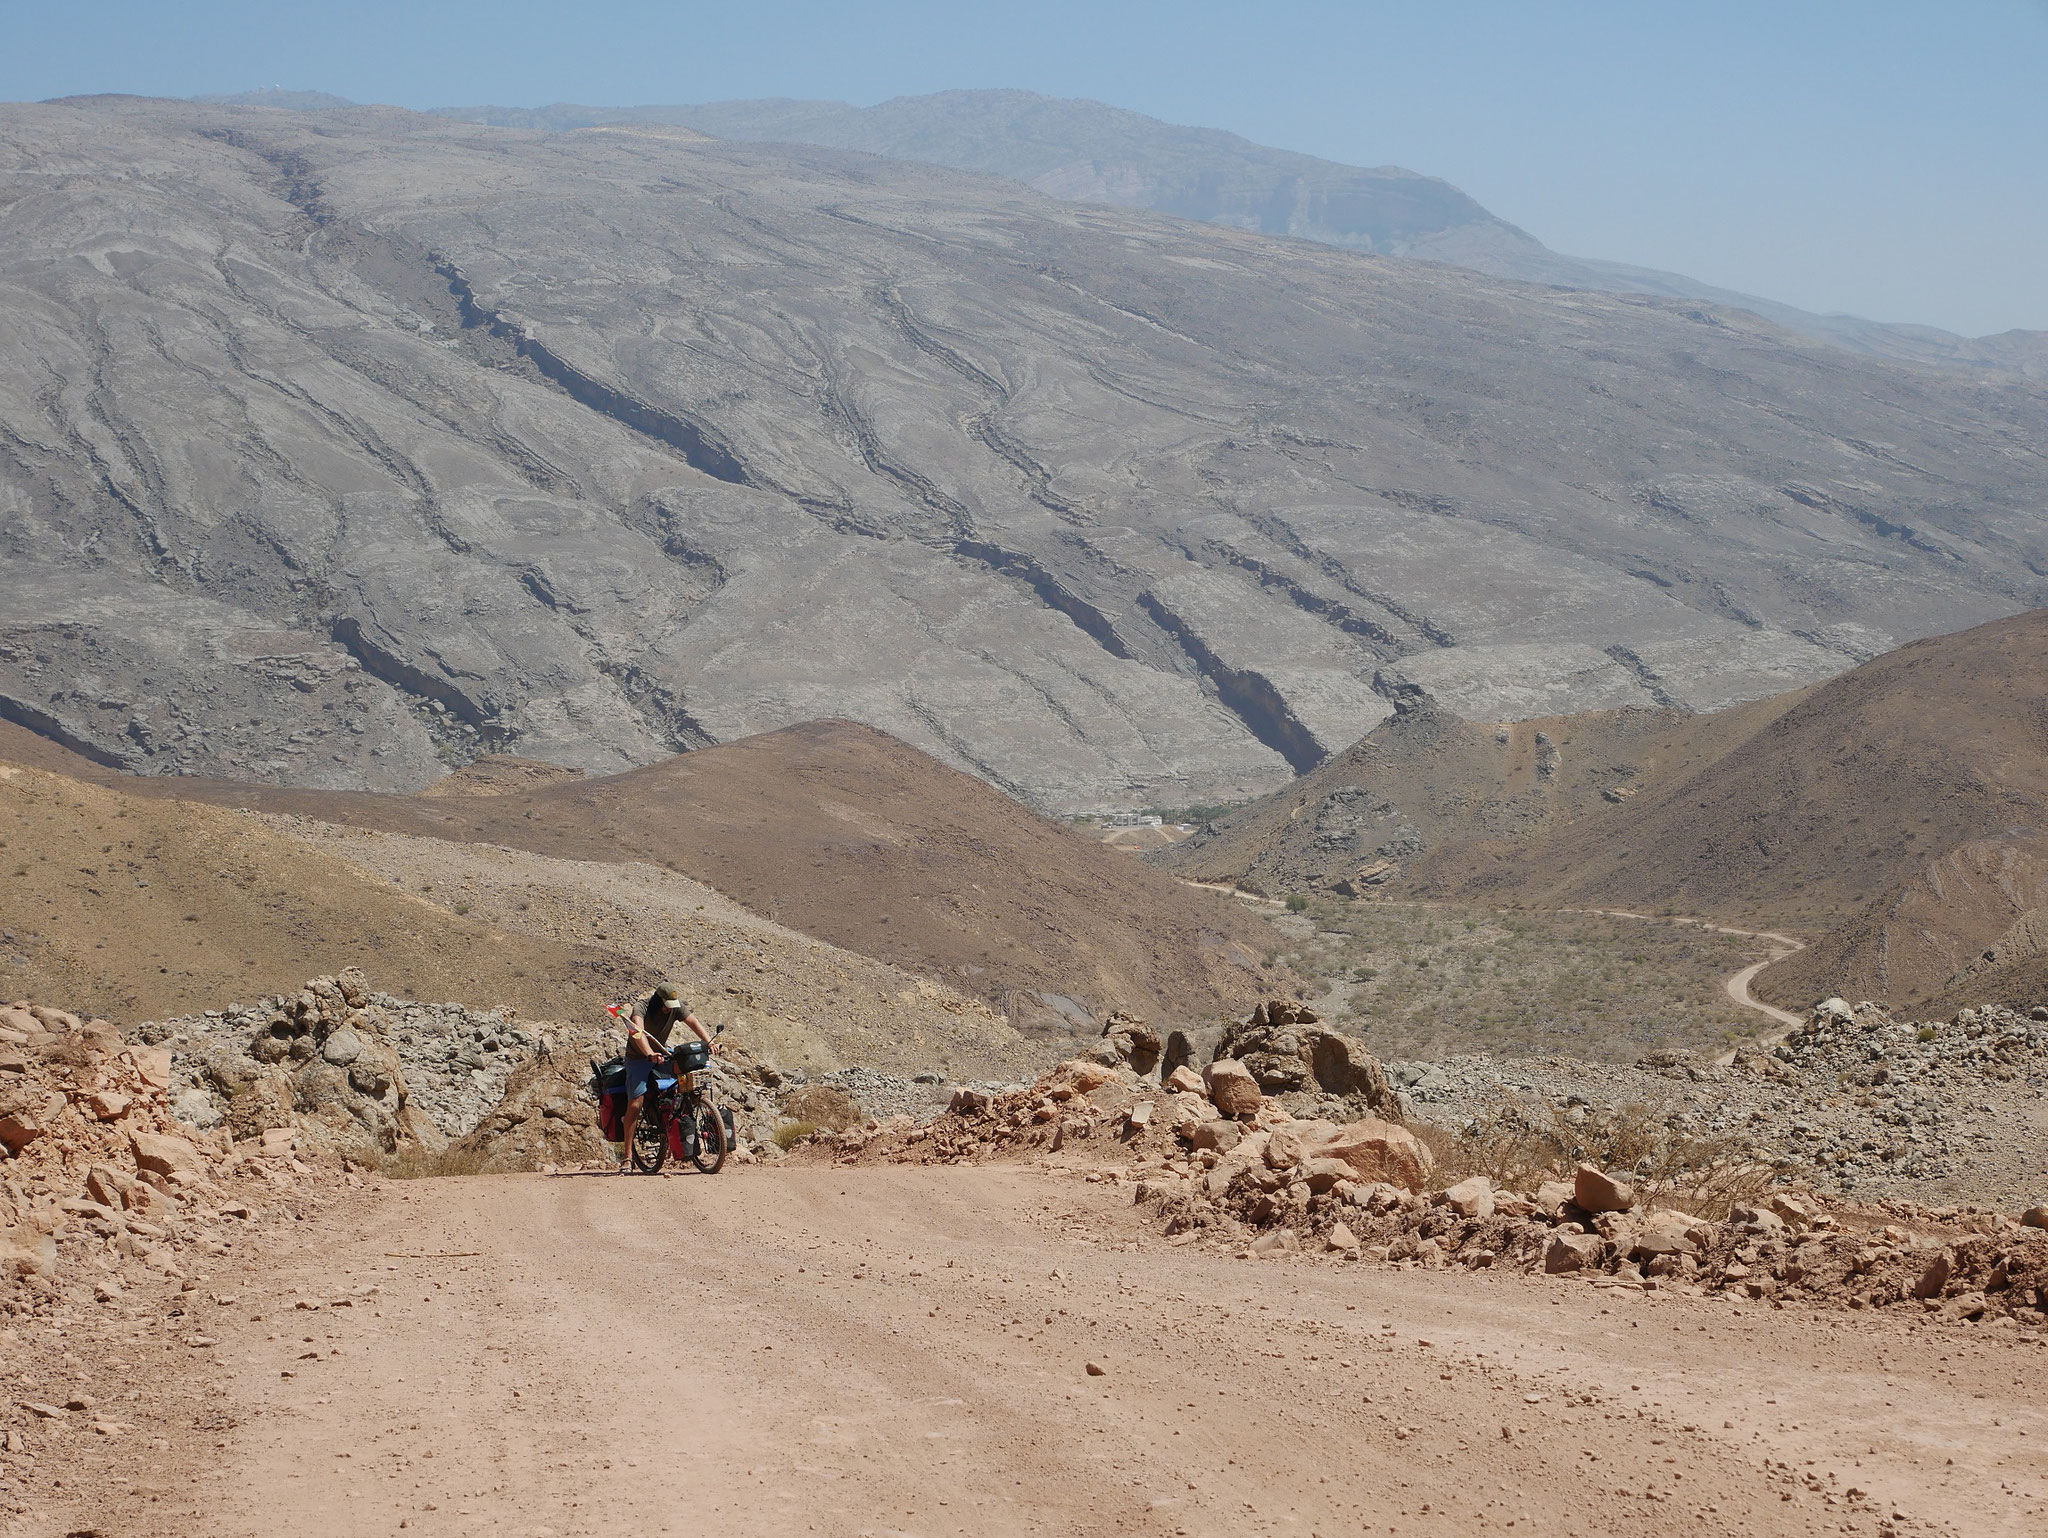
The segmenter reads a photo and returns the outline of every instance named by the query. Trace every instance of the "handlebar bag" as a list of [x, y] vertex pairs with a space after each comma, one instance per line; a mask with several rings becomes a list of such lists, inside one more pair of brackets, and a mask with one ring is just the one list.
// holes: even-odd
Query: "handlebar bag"
[[710, 1049], [704, 1042], [693, 1038], [674, 1049], [672, 1060], [675, 1068], [682, 1072], [695, 1072], [708, 1067], [710, 1060]]

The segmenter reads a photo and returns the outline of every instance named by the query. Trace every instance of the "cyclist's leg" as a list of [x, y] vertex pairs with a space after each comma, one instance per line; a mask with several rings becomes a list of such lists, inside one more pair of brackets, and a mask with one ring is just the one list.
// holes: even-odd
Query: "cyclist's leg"
[[631, 1172], [631, 1153], [638, 1123], [642, 1112], [645, 1095], [636, 1095], [628, 1099], [623, 1122], [623, 1154], [618, 1168], [621, 1173]]
[[646, 1097], [652, 1085], [652, 1065], [644, 1060], [629, 1058], [627, 1064], [627, 1079], [628, 1101], [623, 1122], [623, 1152], [619, 1168], [621, 1173], [630, 1173], [632, 1168], [632, 1151], [638, 1123], [642, 1114]]

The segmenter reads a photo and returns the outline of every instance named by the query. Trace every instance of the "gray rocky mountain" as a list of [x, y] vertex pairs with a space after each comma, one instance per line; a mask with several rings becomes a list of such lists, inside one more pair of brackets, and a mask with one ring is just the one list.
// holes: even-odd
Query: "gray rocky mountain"
[[[1442, 180], [1391, 166], [1362, 168], [1258, 144], [1228, 132], [1172, 124], [1095, 101], [1059, 99], [1016, 90], [970, 90], [891, 99], [868, 109], [832, 101], [763, 100], [609, 109], [562, 105], [531, 109], [484, 107], [447, 110], [467, 120], [554, 131], [621, 123], [671, 123], [728, 139], [816, 144], [1001, 175], [1056, 197], [1166, 213], [1375, 253], [1444, 262], [1500, 277], [1579, 289], [1646, 294], [1746, 309], [1799, 333], [1871, 355], [1955, 367], [2000, 369], [2048, 379], [2048, 333], [2015, 331], [1972, 340], [1934, 328], [1819, 314], [1670, 272], [1556, 252]], [[293, 105], [256, 92], [263, 105]]]
[[1150, 213], [1054, 201], [1008, 181], [833, 150], [716, 141], [660, 124], [541, 134], [374, 108], [316, 113], [106, 97], [0, 110], [0, 710], [109, 764], [312, 785], [414, 787], [488, 747], [604, 771], [819, 715], [867, 720], [1050, 809], [1218, 800], [1270, 788], [1371, 728], [1411, 686], [1481, 720], [1651, 700], [1701, 709], [1826, 677], [1905, 638], [1958, 628], [2048, 599], [2048, 396], [2024, 381], [1903, 368], [1805, 344], [1754, 318], [1683, 302], [1537, 288]]

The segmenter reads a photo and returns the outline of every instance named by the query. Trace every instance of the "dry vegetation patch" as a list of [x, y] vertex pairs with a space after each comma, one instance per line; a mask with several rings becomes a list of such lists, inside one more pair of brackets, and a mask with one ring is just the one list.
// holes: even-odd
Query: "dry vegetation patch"
[[1315, 897], [1297, 912], [1272, 915], [1279, 939], [1277, 960], [1309, 980], [1319, 1010], [1385, 1057], [1435, 1057], [1472, 1050], [1521, 1055], [1567, 1054], [1594, 1061], [1631, 1061], [1659, 1049], [1717, 1052], [1756, 1029], [1759, 1017], [1728, 1000], [1721, 986], [1727, 975], [1768, 954], [1761, 942], [1691, 924], [1597, 914]]

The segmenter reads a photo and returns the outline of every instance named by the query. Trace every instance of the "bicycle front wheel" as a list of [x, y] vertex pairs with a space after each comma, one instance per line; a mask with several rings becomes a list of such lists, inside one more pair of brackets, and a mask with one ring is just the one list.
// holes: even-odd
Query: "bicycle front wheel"
[[706, 1174], [717, 1174], [722, 1168], [728, 1153], [728, 1139], [725, 1121], [707, 1094], [701, 1098], [693, 1112], [697, 1132], [692, 1160], [699, 1171]]

